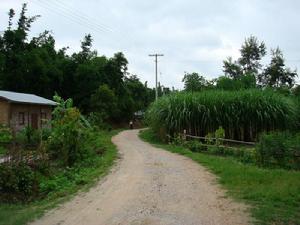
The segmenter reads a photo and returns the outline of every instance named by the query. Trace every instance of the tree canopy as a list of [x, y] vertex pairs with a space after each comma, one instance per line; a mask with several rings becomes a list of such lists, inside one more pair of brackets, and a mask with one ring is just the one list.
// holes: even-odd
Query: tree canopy
[[144, 110], [154, 99], [154, 90], [149, 88], [139, 80], [138, 76], [131, 76], [128, 72], [128, 62], [124, 54], [120, 52], [116, 53], [110, 58], [100, 55], [92, 48], [93, 42], [93, 37], [88, 33], [81, 42], [81, 50], [70, 55], [66, 54], [68, 47], [56, 50], [55, 45], [55, 40], [50, 31], [44, 31], [36, 37], [29, 38], [30, 29], [34, 23], [40, 16], [38, 15], [31, 17], [27, 16], [27, 4], [23, 4], [22, 9], [16, 24], [14, 23], [15, 19], [15, 12], [12, 8], [8, 14], [8, 25], [4, 32], [0, 37], [0, 89], [12, 91], [36, 94], [48, 98], [52, 98], [56, 93], [66, 99], [71, 97], [75, 104], [83, 113], [88, 114], [92, 112], [99, 111], [98, 115], [102, 115], [104, 119], [110, 122], [118, 122], [130, 119], [135, 111]]

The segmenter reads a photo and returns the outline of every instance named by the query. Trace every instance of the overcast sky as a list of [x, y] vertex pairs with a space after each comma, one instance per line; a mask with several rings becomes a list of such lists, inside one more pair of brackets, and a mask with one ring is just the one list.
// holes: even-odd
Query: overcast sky
[[[42, 16], [32, 27], [32, 35], [37, 35], [44, 30], [51, 30], [55, 38], [57, 48], [68, 46], [70, 53], [80, 50], [80, 42], [85, 34], [91, 33], [94, 40], [93, 46], [100, 55], [112, 56], [116, 52], [123, 51], [129, 62], [129, 72], [136, 74], [144, 81], [148, 81], [151, 87], [154, 83], [154, 61], [147, 54], [162, 53], [166, 56], [159, 58], [159, 79], [162, 85], [178, 88], [183, 88], [182, 79], [184, 72], [197, 72], [209, 79], [222, 75], [222, 62], [226, 57], [231, 56], [236, 59], [239, 55], [239, 49], [245, 38], [251, 35], [257, 36], [259, 40], [263, 40], [267, 44], [269, 54], [271, 48], [280, 47], [283, 51], [287, 65], [293, 69], [300, 68], [300, 0], [294, 0], [200, 0], [150, 0], [146, 1], [136, 0], [111, 0], [107, 1], [93, 0], [28, 0], [28, 15], [34, 15], [38, 14]], [[0, 31], [6, 29], [8, 17], [7, 13], [10, 8], [15, 8], [18, 14], [23, 1], [17, 0], [0, 0]], [[270, 58], [265, 56], [264, 63], [268, 63]]]

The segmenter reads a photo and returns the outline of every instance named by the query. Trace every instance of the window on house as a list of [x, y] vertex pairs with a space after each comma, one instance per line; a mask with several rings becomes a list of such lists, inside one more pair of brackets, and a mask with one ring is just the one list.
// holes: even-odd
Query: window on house
[[19, 119], [19, 125], [24, 125], [25, 123], [25, 113], [23, 112], [19, 112], [19, 116], [18, 121]]
[[46, 113], [42, 112], [40, 116], [41, 120], [41, 123], [44, 124], [46, 123], [47, 115]]

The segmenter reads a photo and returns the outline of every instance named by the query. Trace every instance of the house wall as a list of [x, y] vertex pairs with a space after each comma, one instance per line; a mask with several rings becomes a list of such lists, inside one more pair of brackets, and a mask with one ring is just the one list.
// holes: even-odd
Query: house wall
[[7, 100], [0, 98], [0, 124], [2, 124], [9, 125], [9, 114], [10, 106]]
[[[37, 118], [37, 128], [39, 129], [43, 127], [47, 126], [47, 123], [43, 123], [41, 117], [42, 113], [45, 113], [46, 119], [47, 121], [51, 120], [51, 114], [52, 110], [51, 106], [43, 105], [23, 104], [11, 103], [10, 125], [10, 126], [15, 132], [19, 131], [25, 127], [28, 126], [32, 126], [33, 124], [32, 118], [32, 114], [36, 114]], [[21, 122], [19, 116], [20, 113], [24, 113], [24, 124], [20, 123]]]

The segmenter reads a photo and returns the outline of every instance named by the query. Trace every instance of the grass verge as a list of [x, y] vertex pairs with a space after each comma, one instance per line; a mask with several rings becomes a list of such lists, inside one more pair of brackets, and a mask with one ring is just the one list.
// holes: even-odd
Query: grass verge
[[256, 224], [279, 224], [300, 225], [300, 172], [292, 171], [288, 171], [280, 169], [263, 169], [254, 165], [244, 164], [232, 158], [223, 157], [203, 154], [204, 153], [196, 153], [182, 147], [162, 143], [151, 130], [145, 130], [140, 133], [140, 137], [144, 140], [151, 143], [157, 147], [165, 149], [171, 152], [180, 154], [186, 156], [206, 167], [211, 171], [218, 176], [220, 184], [227, 190], [228, 194], [236, 199], [241, 200], [247, 203], [251, 206], [251, 214], [256, 220]]
[[[114, 162], [117, 157], [117, 152], [116, 148], [111, 141], [111, 137], [115, 135], [120, 131], [115, 130], [110, 132], [102, 131], [98, 133], [95, 142], [95, 148], [100, 147], [105, 147], [106, 151], [96, 159], [93, 164], [89, 167], [85, 167], [77, 169], [76, 171], [72, 171], [73, 176], [80, 179], [74, 179], [74, 182], [64, 180], [60, 186], [45, 199], [27, 204], [0, 204], [0, 225], [21, 225], [26, 224], [31, 221], [42, 216], [44, 212], [71, 198], [79, 190], [87, 190], [95, 184], [102, 177], [109, 172], [110, 169]], [[57, 174], [56, 177], [62, 176], [63, 178], [64, 174]]]

